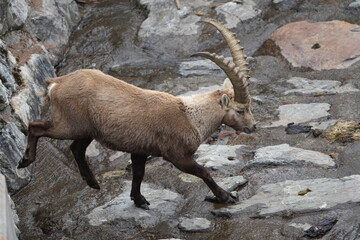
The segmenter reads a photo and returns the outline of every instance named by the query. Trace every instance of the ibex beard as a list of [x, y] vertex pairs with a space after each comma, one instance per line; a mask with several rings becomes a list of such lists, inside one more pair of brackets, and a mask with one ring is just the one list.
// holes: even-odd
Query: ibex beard
[[23, 168], [34, 162], [36, 155], [36, 148], [39, 137], [74, 140], [70, 147], [79, 168], [80, 174], [90, 187], [100, 189], [99, 185], [88, 165], [85, 155], [86, 149], [93, 140], [113, 150], [131, 153], [133, 176], [131, 192], [130, 196], [137, 207], [148, 209], [149, 203], [141, 193], [140, 188], [145, 171], [145, 163], [148, 156], [161, 156], [182, 171], [196, 176], [202, 179], [214, 194], [218, 202], [225, 203], [234, 203], [237, 198], [217, 185], [206, 168], [198, 164], [193, 157], [200, 144], [206, 140], [221, 124], [225, 124], [239, 131], [250, 133], [255, 130], [255, 121], [251, 112], [251, 100], [248, 90], [249, 72], [242, 48], [232, 32], [227, 29], [220, 23], [210, 19], [203, 20], [215, 27], [224, 37], [230, 49], [233, 59], [233, 63], [220, 56], [206, 52], [197, 53], [193, 55], [206, 57], [218, 65], [229, 76], [224, 82], [223, 89], [208, 93], [189, 97], [178, 97], [162, 92], [142, 89], [132, 85], [96, 70], [79, 70], [67, 75], [48, 80], [48, 95], [51, 107], [52, 121], [30, 122], [28, 128], [28, 141], [25, 153], [18, 167]]

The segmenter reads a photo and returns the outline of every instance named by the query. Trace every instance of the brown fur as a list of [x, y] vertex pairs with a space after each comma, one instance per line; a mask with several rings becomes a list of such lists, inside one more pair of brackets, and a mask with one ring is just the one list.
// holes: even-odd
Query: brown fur
[[[38, 138], [42, 136], [59, 139], [70, 139], [75, 140], [71, 147], [82, 176], [90, 186], [95, 188], [99, 187], [85, 160], [85, 149], [94, 138], [103, 145], [111, 149], [131, 153], [134, 170], [133, 186], [131, 195], [137, 206], [145, 207], [149, 204], [140, 193], [140, 185], [143, 177], [146, 157], [150, 155], [157, 156], [162, 156], [183, 171], [201, 177], [221, 202], [230, 202], [234, 200], [229, 193], [217, 186], [206, 169], [196, 163], [192, 157], [200, 144], [223, 123], [230, 125], [237, 130], [250, 132], [254, 130], [255, 123], [249, 107], [233, 101], [233, 90], [228, 87], [211, 93], [187, 97], [176, 97], [166, 93], [142, 89], [129, 84], [96, 70], [79, 70], [64, 76], [48, 80], [50, 104], [52, 113], [52, 122], [34, 122], [29, 124], [28, 146], [23, 159], [18, 167], [25, 167], [35, 160], [35, 151]], [[243, 114], [236, 113], [239, 109], [244, 110]]]

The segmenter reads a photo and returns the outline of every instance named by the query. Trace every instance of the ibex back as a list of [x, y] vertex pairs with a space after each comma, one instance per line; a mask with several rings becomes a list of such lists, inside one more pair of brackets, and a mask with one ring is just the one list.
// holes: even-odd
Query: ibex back
[[86, 148], [94, 139], [110, 149], [131, 153], [133, 172], [133, 179], [131, 193], [131, 197], [137, 207], [148, 209], [149, 202], [140, 194], [140, 187], [145, 171], [145, 163], [148, 156], [161, 156], [182, 171], [202, 178], [214, 194], [219, 202], [230, 203], [235, 202], [235, 197], [218, 186], [212, 178], [208, 170], [194, 161], [193, 156], [200, 144], [210, 136], [222, 123], [232, 127], [236, 130], [249, 133], [255, 130], [255, 123], [250, 108], [251, 101], [247, 88], [249, 78], [247, 64], [238, 41], [234, 37], [232, 33], [221, 24], [213, 20], [208, 19], [204, 21], [216, 27], [222, 33], [230, 48], [235, 63], [231, 63], [220, 56], [204, 52], [194, 56], [203, 56], [211, 60], [224, 70], [228, 77], [225, 81], [223, 89], [205, 94], [188, 97], [176, 97], [166, 93], [142, 89], [129, 84], [96, 70], [79, 70], [64, 76], [48, 80], [48, 93], [52, 115], [52, 121], [45, 121], [31, 122], [29, 126], [27, 147], [23, 158], [19, 165], [20, 169], [27, 166], [35, 160], [38, 137], [48, 137], [58, 139], [69, 139], [74, 140], [70, 147], [77, 163], [82, 176], [90, 187], [98, 189], [100, 188], [86, 161], [85, 154]]

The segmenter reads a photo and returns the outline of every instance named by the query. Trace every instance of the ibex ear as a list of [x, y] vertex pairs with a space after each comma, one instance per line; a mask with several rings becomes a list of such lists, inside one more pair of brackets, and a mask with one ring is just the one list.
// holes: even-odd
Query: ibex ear
[[230, 80], [228, 79], [230, 78], [226, 78], [224, 81], [223, 85], [223, 89], [233, 89], [233, 86]]
[[221, 103], [222, 105], [227, 107], [229, 105], [230, 101], [229, 97], [225, 94], [223, 94], [221, 98]]

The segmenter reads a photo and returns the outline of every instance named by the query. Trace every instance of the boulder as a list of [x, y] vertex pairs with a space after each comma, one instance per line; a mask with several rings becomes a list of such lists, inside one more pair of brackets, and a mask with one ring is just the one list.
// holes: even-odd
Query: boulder
[[288, 124], [293, 122], [294, 124], [309, 122], [309, 121], [321, 119], [329, 117], [330, 115], [328, 111], [330, 110], [330, 104], [326, 103], [311, 103], [309, 104], [289, 104], [283, 105], [278, 108], [279, 114], [279, 120], [272, 123], [269, 127], [287, 126]]
[[242, 1], [231, 1], [220, 6], [216, 8], [216, 13], [225, 17], [225, 26], [229, 28], [235, 28], [241, 22], [252, 19], [260, 15], [261, 14], [261, 10], [256, 8], [256, 4], [254, 1], [250, 0], [246, 0]]
[[259, 50], [260, 55], [274, 55], [285, 61], [294, 67], [304, 69], [322, 70], [333, 69], [341, 69], [351, 67], [355, 67], [360, 65], [360, 46], [358, 43], [360, 40], [360, 26], [346, 22], [336, 20], [328, 22], [315, 22], [315, 23], [304, 21], [290, 23], [276, 30], [264, 44], [261, 50]]
[[341, 178], [324, 178], [293, 181], [287, 181], [265, 185], [259, 188], [254, 196], [235, 205], [229, 207], [218, 209], [211, 211], [218, 216], [232, 217], [247, 214], [253, 217], [288, 216], [305, 213], [312, 213], [332, 209], [337, 206], [345, 204], [349, 204], [357, 205], [360, 201], [360, 197], [358, 193], [360, 190], [360, 175], [353, 175]]
[[130, 197], [131, 182], [126, 180], [122, 193], [107, 203], [94, 209], [86, 216], [91, 226], [99, 226], [102, 224], [111, 224], [112, 221], [121, 222], [121, 221], [128, 222], [134, 222], [135, 225], [144, 228], [154, 226], [161, 221], [164, 221], [174, 215], [179, 207], [183, 199], [179, 194], [163, 188], [155, 187], [146, 183], [142, 183], [142, 193], [150, 203], [150, 210], [146, 211], [143, 209], [136, 207]]
[[56, 48], [61, 47], [67, 43], [72, 29], [80, 20], [80, 16], [78, 8], [76, 2], [73, 0], [42, 0], [40, 4], [34, 6], [29, 15], [29, 23], [28, 27], [30, 32], [34, 33], [36, 39], [44, 43]]
[[287, 144], [282, 144], [280, 145], [263, 147], [256, 150], [255, 155], [253, 160], [249, 161], [246, 167], [259, 166], [270, 166], [293, 165], [300, 165], [305, 163], [309, 163], [315, 166], [319, 166], [328, 168], [333, 167], [336, 165], [333, 159], [328, 155], [320, 152], [302, 149], [300, 148], [292, 147]]
[[312, 80], [304, 78], [298, 77], [294, 77], [286, 81], [289, 83], [295, 88], [284, 92], [285, 95], [304, 95], [315, 96], [330, 95], [338, 93], [355, 92], [360, 91], [350, 83], [342, 85], [340, 81], [328, 80]]
[[17, 29], [23, 26], [28, 16], [29, 10], [29, 6], [27, 5], [27, 1], [23, 0], [5, 0], [0, 3], [0, 34], [4, 34], [8, 31]]
[[18, 130], [14, 123], [9, 123], [4, 126], [1, 130], [0, 135], [0, 167], [1, 173], [5, 176], [9, 192], [12, 193], [18, 190], [25, 185], [30, 181], [30, 172], [26, 169], [17, 169], [18, 162], [21, 160], [23, 153], [25, 149], [25, 137], [23, 133]]

